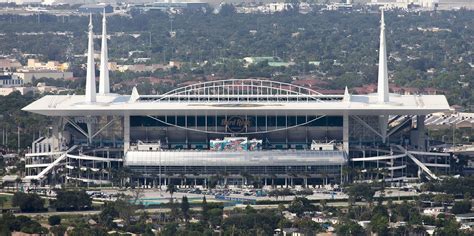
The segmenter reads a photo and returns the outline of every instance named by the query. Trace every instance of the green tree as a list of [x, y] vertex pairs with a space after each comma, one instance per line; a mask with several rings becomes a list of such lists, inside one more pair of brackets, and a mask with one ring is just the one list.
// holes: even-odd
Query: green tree
[[447, 206], [453, 203], [454, 201], [454, 196], [450, 194], [438, 194], [433, 197], [433, 202], [434, 200], [435, 204], [439, 204], [443, 206], [444, 208], [445, 213], [447, 209]]
[[18, 192], [20, 188], [20, 186], [21, 182], [22, 184], [22, 179], [19, 177], [18, 176], [15, 180], [16, 188]]
[[222, 220], [223, 213], [223, 209], [219, 208], [213, 208], [208, 211], [209, 217], [209, 222], [212, 227], [218, 226], [221, 224]]
[[168, 223], [170, 224], [166, 224], [161, 234], [161, 235], [166, 236], [175, 236], [177, 234], [178, 228], [179, 225], [176, 223]]
[[464, 201], [459, 201], [455, 202], [451, 210], [452, 213], [455, 214], [461, 214], [468, 213], [470, 212], [472, 207], [471, 200], [462, 200]]
[[460, 224], [453, 219], [449, 219], [445, 221], [444, 222], [442, 226], [443, 227], [438, 227], [435, 231], [435, 235], [444, 236], [458, 236], [465, 235], [460, 230]]
[[108, 228], [112, 228], [115, 225], [113, 221], [115, 218], [119, 216], [119, 214], [115, 206], [116, 206], [115, 202], [108, 202], [104, 204], [104, 205], [101, 212], [99, 214], [99, 223], [103, 225]]
[[7, 199], [3, 197], [0, 197], [0, 204], [1, 208], [0, 208], [2, 211], [5, 203], [6, 201], [7, 203]]
[[129, 226], [131, 224], [132, 218], [135, 214], [136, 209], [137, 211], [137, 206], [131, 203], [130, 198], [127, 196], [120, 196], [116, 201], [112, 203], [107, 203], [112, 205], [104, 207], [103, 211], [102, 211], [99, 219], [100, 219], [108, 225], [113, 225], [110, 221], [117, 217], [124, 220], [126, 226]]
[[181, 210], [183, 214], [183, 216], [186, 222], [188, 222], [190, 217], [189, 212], [190, 206], [188, 200], [189, 199], [185, 196], [182, 197], [181, 206]]
[[73, 211], [90, 209], [92, 206], [92, 200], [90, 196], [84, 191], [61, 190], [57, 192], [57, 196], [55, 201], [52, 201], [51, 205], [59, 211]]
[[351, 220], [345, 220], [335, 226], [336, 231], [338, 235], [358, 236], [364, 236], [367, 234], [366, 233], [362, 226]]
[[369, 184], [365, 183], [357, 183], [349, 186], [344, 189], [344, 190], [349, 196], [349, 201], [352, 203], [356, 202], [354, 201], [364, 200], [368, 202], [372, 202], [374, 197], [375, 191]]
[[76, 227], [71, 230], [67, 232], [68, 236], [106, 236], [108, 235], [106, 230], [98, 227], [82, 226], [83, 225]]
[[388, 217], [384, 215], [380, 214], [376, 214], [371, 218], [370, 225], [371, 231], [381, 236], [383, 235], [387, 235], [388, 233]]
[[202, 213], [201, 211], [202, 217], [202, 221], [207, 222], [209, 218], [209, 207], [205, 196], [204, 195], [202, 202]]
[[52, 226], [59, 225], [61, 222], [61, 217], [58, 215], [53, 215], [49, 217], [48, 218], [48, 223]]
[[170, 202], [174, 201], [173, 200], [173, 194], [177, 191], [177, 187], [173, 184], [168, 184], [166, 191], [166, 192], [170, 193]]
[[296, 222], [297, 227], [302, 231], [303, 231], [305, 235], [314, 235], [318, 233], [323, 231], [323, 229], [321, 225], [313, 221], [309, 218], [304, 218], [297, 221]]
[[50, 232], [55, 236], [64, 236], [66, 231], [67, 230], [65, 226], [61, 225], [58, 225], [54, 226], [50, 228]]
[[1, 235], [11, 235], [11, 232], [15, 231], [33, 234], [44, 234], [49, 233], [47, 229], [41, 226], [38, 222], [33, 220], [26, 216], [19, 216], [15, 217], [12, 213], [3, 214], [0, 220], [0, 229]]
[[30, 219], [30, 221], [23, 223], [23, 224], [20, 231], [25, 233], [32, 234], [44, 234], [48, 233], [48, 229], [45, 229], [47, 228], [41, 226], [41, 224], [35, 221], [31, 221]]
[[295, 197], [291, 203], [290, 204], [288, 208], [291, 211], [289, 212], [295, 213], [300, 217], [302, 216], [304, 212], [309, 211], [307, 212], [313, 211], [317, 210], [316, 209], [314, 205], [312, 205], [308, 199], [304, 197]]
[[44, 201], [40, 196], [35, 193], [29, 194], [20, 192], [16, 192], [13, 196], [12, 201], [12, 205], [15, 206], [19, 207], [22, 212], [37, 212], [46, 210], [44, 206]]

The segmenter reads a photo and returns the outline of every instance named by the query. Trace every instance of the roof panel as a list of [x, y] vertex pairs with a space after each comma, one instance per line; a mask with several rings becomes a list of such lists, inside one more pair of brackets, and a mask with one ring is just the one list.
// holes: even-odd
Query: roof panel
[[391, 94], [389, 103], [377, 103], [377, 95], [350, 95], [350, 101], [344, 100], [314, 101], [288, 101], [284, 102], [272, 101], [241, 101], [237, 102], [219, 101], [195, 101], [191, 102], [167, 101], [151, 102], [138, 100], [130, 101], [130, 95], [121, 95], [111, 94], [97, 97], [97, 103], [85, 103], [85, 95], [48, 95], [26, 106], [23, 110], [49, 116], [72, 116], [95, 115], [122, 115], [126, 114], [133, 115], [178, 114], [185, 114], [190, 112], [201, 113], [251, 114], [269, 113], [282, 114], [302, 113], [335, 115], [340, 114], [374, 114], [425, 115], [430, 113], [448, 111], [450, 107], [444, 95], [399, 95]]

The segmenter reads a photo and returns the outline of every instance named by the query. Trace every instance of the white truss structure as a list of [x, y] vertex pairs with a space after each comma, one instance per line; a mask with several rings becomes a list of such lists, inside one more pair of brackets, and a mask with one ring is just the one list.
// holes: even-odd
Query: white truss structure
[[253, 103], [266, 102], [321, 102], [333, 100], [342, 100], [343, 95], [324, 95], [314, 90], [292, 84], [269, 80], [249, 79], [230, 79], [228, 80], [223, 80], [203, 82], [181, 87], [170, 91], [162, 95], [140, 95], [138, 100], [142, 101], [163, 102], [184, 102], [188, 103], [197, 102], [237, 102], [242, 103], [249, 102]]

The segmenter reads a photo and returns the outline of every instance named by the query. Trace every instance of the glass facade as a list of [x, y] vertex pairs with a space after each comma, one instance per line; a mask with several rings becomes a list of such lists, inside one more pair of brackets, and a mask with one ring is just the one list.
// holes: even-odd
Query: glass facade
[[201, 127], [226, 126], [227, 123], [236, 120], [244, 120], [246, 127], [251, 129], [257, 127], [289, 127], [302, 125], [305, 126], [326, 126], [333, 127], [331, 126], [342, 127], [342, 116], [326, 116], [322, 117], [318, 116], [255, 116], [244, 115], [240, 116], [239, 115], [219, 116], [191, 116], [157, 116], [153, 118], [145, 116], [131, 116], [131, 127], [135, 127], [146, 126], [151, 127], [155, 126], [164, 127], [170, 126], [189, 127]]

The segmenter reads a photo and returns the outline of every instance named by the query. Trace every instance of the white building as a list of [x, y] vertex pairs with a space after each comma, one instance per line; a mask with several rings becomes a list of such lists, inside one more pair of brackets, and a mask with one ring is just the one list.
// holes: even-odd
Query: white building
[[20, 70], [22, 71], [15, 72], [14, 75], [17, 76], [22, 79], [24, 84], [32, 83], [34, 79], [48, 78], [55, 79], [68, 79], [73, 78], [73, 73], [71, 72], [54, 71], [50, 70]]
[[2, 76], [0, 73], [0, 87], [18, 87], [23, 85], [23, 80], [17, 76], [10, 73], [4, 73]]

